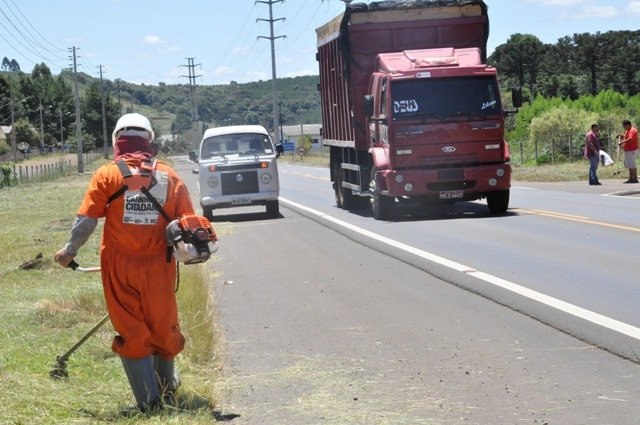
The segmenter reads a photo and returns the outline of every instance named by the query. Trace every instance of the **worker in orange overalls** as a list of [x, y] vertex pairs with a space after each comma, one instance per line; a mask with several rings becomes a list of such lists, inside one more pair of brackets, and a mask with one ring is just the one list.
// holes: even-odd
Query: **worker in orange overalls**
[[[180, 381], [174, 365], [174, 357], [183, 350], [185, 340], [180, 330], [175, 292], [176, 272], [176, 260], [167, 254], [167, 242], [165, 238], [165, 229], [169, 223], [139, 187], [146, 187], [171, 220], [194, 212], [187, 188], [171, 167], [159, 161], [149, 167], [153, 152], [150, 142], [155, 138], [149, 119], [136, 113], [122, 115], [113, 132], [114, 161], [97, 169], [92, 178], [77, 214], [68, 243], [54, 255], [55, 261], [66, 268], [95, 229], [99, 218], [105, 218], [100, 255], [101, 274], [106, 304], [110, 319], [117, 333], [112, 344], [112, 350], [120, 356], [138, 406], [143, 412], [161, 407], [163, 398], [171, 400]], [[125, 179], [122, 168], [124, 164], [129, 176]]]

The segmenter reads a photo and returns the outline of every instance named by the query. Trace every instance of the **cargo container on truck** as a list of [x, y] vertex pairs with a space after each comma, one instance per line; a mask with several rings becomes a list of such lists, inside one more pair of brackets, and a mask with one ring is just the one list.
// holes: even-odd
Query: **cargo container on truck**
[[[330, 146], [330, 174], [338, 207], [352, 210], [358, 196], [369, 198], [373, 215], [377, 219], [388, 219], [396, 204], [405, 203], [420, 206], [434, 202], [450, 202], [486, 199], [491, 213], [504, 213], [508, 208], [511, 171], [508, 145], [504, 139], [504, 118], [507, 113], [503, 108], [495, 69], [486, 65], [486, 44], [489, 26], [486, 4], [480, 0], [398, 0], [347, 4], [345, 12], [316, 30], [317, 36], [322, 112], [322, 132], [324, 144]], [[514, 96], [514, 106], [520, 106], [519, 96]]]

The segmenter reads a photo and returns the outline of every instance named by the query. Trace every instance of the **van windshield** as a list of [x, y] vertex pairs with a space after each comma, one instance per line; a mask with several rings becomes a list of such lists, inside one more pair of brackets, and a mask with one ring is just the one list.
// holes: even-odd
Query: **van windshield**
[[263, 134], [248, 133], [242, 134], [230, 134], [211, 137], [204, 140], [202, 144], [201, 155], [202, 159], [218, 156], [226, 156], [235, 154], [242, 155], [249, 154], [256, 155], [273, 154], [273, 147], [269, 137]]
[[393, 81], [391, 89], [393, 118], [398, 119], [417, 116], [437, 118], [442, 120], [461, 116], [471, 118], [500, 114], [502, 110], [497, 83], [494, 77], [457, 77], [455, 78], [444, 78], [422, 79], [403, 81]]

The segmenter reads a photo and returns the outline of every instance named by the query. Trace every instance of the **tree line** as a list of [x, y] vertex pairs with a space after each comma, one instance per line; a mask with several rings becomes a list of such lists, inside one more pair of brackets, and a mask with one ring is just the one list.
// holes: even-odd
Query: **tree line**
[[[48, 151], [70, 147], [75, 151], [76, 136], [75, 129], [75, 100], [74, 93], [67, 77], [62, 73], [55, 77], [45, 63], [35, 65], [30, 75], [19, 71], [3, 72], [0, 76], [0, 121], [3, 126], [10, 126], [13, 121], [16, 143], [24, 143], [29, 145], [31, 149], [38, 149], [42, 151]], [[90, 79], [83, 84], [80, 102], [82, 121], [82, 135], [84, 152], [103, 145], [102, 128], [101, 89], [99, 80]], [[105, 99], [105, 112], [108, 128], [113, 128], [120, 113], [119, 109], [111, 96], [107, 95]], [[10, 152], [9, 142], [0, 142], [0, 156]]]
[[516, 116], [509, 120], [507, 139], [512, 145], [512, 155], [526, 163], [541, 163], [581, 158], [585, 134], [591, 123], [598, 122], [607, 149], [614, 152], [617, 148], [613, 140], [621, 130], [621, 120], [630, 119], [636, 126], [640, 120], [640, 31], [611, 31], [603, 33], [585, 33], [562, 37], [554, 44], [543, 44], [536, 36], [529, 34], [514, 34], [503, 44], [497, 47], [488, 59], [488, 63], [498, 70], [501, 88], [505, 92], [513, 86], [522, 87], [525, 104]]

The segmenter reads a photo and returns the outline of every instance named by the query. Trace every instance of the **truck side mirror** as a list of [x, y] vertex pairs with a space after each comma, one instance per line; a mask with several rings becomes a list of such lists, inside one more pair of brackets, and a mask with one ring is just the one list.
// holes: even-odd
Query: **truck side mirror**
[[513, 107], [517, 108], [522, 107], [523, 102], [522, 89], [521, 87], [513, 87], [511, 90]]
[[363, 106], [364, 112], [366, 117], [372, 117], [374, 112], [374, 99], [372, 95], [365, 95], [364, 98]]

